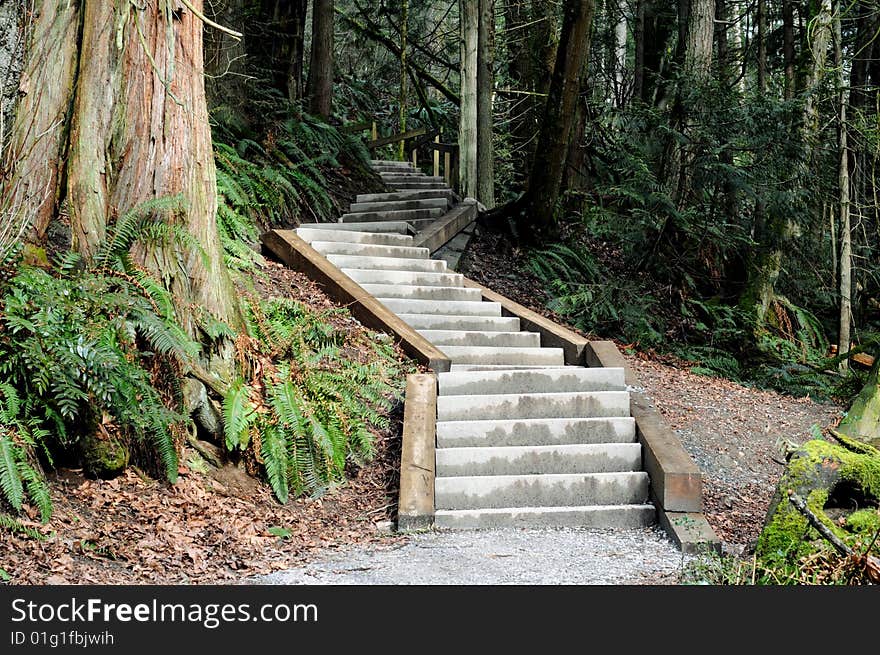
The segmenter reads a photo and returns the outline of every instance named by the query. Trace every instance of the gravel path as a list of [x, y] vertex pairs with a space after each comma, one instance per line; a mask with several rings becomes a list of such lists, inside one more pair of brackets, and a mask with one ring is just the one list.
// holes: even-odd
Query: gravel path
[[673, 544], [657, 529], [610, 531], [579, 529], [506, 529], [500, 530], [445, 532], [436, 531], [412, 535], [405, 543], [389, 546], [355, 547], [320, 559], [301, 567], [247, 580], [248, 584], [296, 584], [381, 585], [400, 584], [453, 585], [538, 585], [571, 584], [575, 585], [676, 584], [684, 560]]

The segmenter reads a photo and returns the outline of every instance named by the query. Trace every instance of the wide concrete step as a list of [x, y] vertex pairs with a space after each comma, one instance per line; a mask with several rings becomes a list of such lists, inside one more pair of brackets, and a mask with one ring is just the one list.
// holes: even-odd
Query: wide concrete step
[[524, 370], [559, 369], [567, 367], [564, 365], [555, 366], [533, 365], [502, 365], [480, 364], [451, 364], [450, 370], [458, 372], [469, 371], [501, 371]]
[[327, 254], [326, 258], [340, 269], [351, 268], [365, 270], [394, 270], [398, 271], [443, 273], [447, 271], [447, 263], [442, 260], [405, 258], [397, 257], [377, 257], [335, 254]]
[[564, 352], [562, 348], [509, 347], [453, 346], [444, 346], [440, 349], [454, 362], [465, 364], [496, 364], [519, 365], [539, 365], [543, 366], [564, 365]]
[[383, 284], [361, 283], [362, 287], [372, 295], [376, 297], [387, 298], [416, 299], [438, 301], [479, 301], [481, 297], [481, 290], [459, 287], [413, 286], [397, 284]]
[[449, 207], [449, 201], [445, 198], [425, 198], [427, 199], [380, 202], [354, 203], [350, 205], [349, 213], [397, 211], [428, 209], [440, 209], [445, 212]]
[[390, 186], [400, 182], [422, 182], [445, 183], [445, 178], [441, 176], [428, 176], [422, 173], [390, 173], [384, 172], [380, 174], [384, 181]]
[[624, 368], [586, 368], [573, 366], [561, 369], [522, 371], [483, 371], [439, 373], [439, 395], [495, 394], [514, 393], [544, 393], [614, 391], [625, 391]]
[[388, 246], [341, 242], [316, 241], [309, 244], [316, 250], [322, 254], [347, 255], [353, 256], [413, 259], [427, 259], [430, 251], [426, 248], [419, 248], [408, 246]]
[[629, 417], [611, 417], [607, 418], [576, 418], [473, 420], [438, 421], [436, 425], [437, 447], [442, 448], [495, 447], [520, 446], [544, 446], [578, 444], [595, 444], [632, 443], [636, 441], [635, 419]]
[[399, 174], [412, 172], [411, 173], [421, 172], [411, 166], [378, 165], [372, 167], [373, 171], [378, 174], [389, 173], [394, 173]]
[[389, 309], [398, 314], [431, 314], [469, 316], [501, 316], [501, 307], [500, 303], [476, 301], [448, 301], [440, 302], [428, 300], [389, 298], [377, 298]]
[[339, 222], [343, 223], [350, 222], [372, 222], [395, 221], [405, 221], [421, 219], [436, 219], [442, 216], [446, 211], [442, 208], [429, 208], [425, 209], [421, 209], [390, 211], [348, 213], [341, 216]]
[[579, 527], [595, 529], [634, 529], [647, 527], [656, 523], [656, 511], [653, 505], [647, 504], [632, 505], [591, 506], [573, 507], [528, 507], [498, 508], [471, 510], [440, 510], [435, 513], [434, 526], [440, 529], [477, 529], [543, 527]]
[[445, 182], [433, 182], [411, 181], [394, 181], [387, 184], [392, 188], [398, 190], [445, 190], [449, 189]]
[[399, 317], [416, 330], [424, 329], [451, 330], [472, 330], [510, 332], [518, 331], [520, 327], [520, 319], [516, 317], [497, 317], [449, 315], [415, 314], [399, 313]]
[[302, 228], [295, 230], [296, 234], [309, 243], [317, 241], [326, 242], [336, 242], [359, 243], [373, 245], [386, 245], [411, 246], [413, 242], [413, 237], [408, 235], [391, 233], [378, 233], [357, 231], [333, 230]]
[[[476, 395], [438, 396], [438, 421], [507, 419], [568, 418], [601, 417], [625, 417], [630, 415], [630, 398], [628, 392], [604, 392]], [[443, 350], [453, 358], [447, 348]]]
[[452, 189], [429, 190], [416, 190], [378, 193], [370, 194], [360, 194], [355, 197], [355, 203], [387, 202], [404, 201], [438, 198], [444, 198], [451, 204], [454, 200]]
[[593, 444], [499, 447], [476, 447], [437, 449], [436, 454], [436, 475], [457, 477], [499, 475], [561, 474], [619, 472], [640, 470], [642, 463], [641, 445], [637, 443], [624, 444]]
[[409, 168], [413, 168], [412, 163], [408, 161], [392, 160], [383, 160], [371, 159], [370, 163], [372, 167], [376, 167], [385, 166], [390, 167]]
[[458, 510], [492, 508], [531, 507], [550, 507], [645, 504], [648, 498], [649, 477], [643, 472], [616, 472], [612, 473], [444, 477], [437, 477], [435, 481], [435, 509]]
[[468, 331], [450, 330], [418, 330], [422, 335], [435, 345], [454, 346], [514, 347], [523, 348], [540, 348], [540, 334], [529, 332]]
[[419, 286], [456, 287], [463, 287], [463, 275], [455, 273], [430, 273], [403, 271], [356, 269], [345, 268], [341, 271], [360, 284], [385, 284]]
[[302, 223], [299, 227], [307, 229], [317, 229], [339, 231], [362, 231], [374, 233], [388, 233], [411, 234], [413, 230], [409, 223], [402, 221], [390, 221], [386, 222], [326, 223]]

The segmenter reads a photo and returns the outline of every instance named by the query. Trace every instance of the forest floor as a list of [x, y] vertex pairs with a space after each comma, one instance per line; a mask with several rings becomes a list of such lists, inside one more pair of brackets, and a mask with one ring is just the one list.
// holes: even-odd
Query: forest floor
[[[80, 470], [63, 469], [51, 475], [54, 516], [46, 527], [33, 520], [24, 522], [48, 535], [42, 542], [0, 530], [0, 577], [19, 584], [118, 584], [235, 583], [339, 556], [354, 549], [387, 551], [410, 546], [419, 550], [430, 546], [412, 538], [387, 533], [387, 522], [396, 516], [401, 410], [396, 408], [390, 429], [377, 435], [378, 455], [374, 462], [355, 472], [349, 481], [318, 499], [297, 499], [281, 507], [267, 486], [231, 464], [220, 469], [191, 466], [193, 451], [184, 449], [178, 483], [170, 486], [132, 470], [112, 481], [86, 480]], [[637, 352], [626, 355], [645, 389], [705, 475], [705, 515], [730, 552], [738, 553], [758, 536], [777, 480], [783, 471], [779, 440], [801, 442], [809, 438], [814, 425], [822, 429], [839, 421], [842, 407], [745, 387], [731, 381], [692, 374], [673, 359]], [[481, 266], [463, 272], [503, 294], [565, 325], [565, 320], [547, 311], [541, 283], [521, 270], [512, 271], [510, 265], [477, 238], [468, 255]], [[256, 279], [256, 291], [264, 296], [279, 295], [300, 300], [319, 310], [334, 305], [308, 278], [269, 262], [265, 279]], [[631, 583], [674, 584], [670, 570], [658, 566], [653, 577], [645, 572]], [[353, 319], [341, 319], [340, 329], [361, 329]], [[584, 572], [586, 582], [593, 573]]]

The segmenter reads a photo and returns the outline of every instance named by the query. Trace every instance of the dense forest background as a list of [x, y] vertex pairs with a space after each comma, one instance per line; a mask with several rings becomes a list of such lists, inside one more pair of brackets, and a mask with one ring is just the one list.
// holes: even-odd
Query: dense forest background
[[[878, 161], [880, 157], [880, 5], [876, 1], [714, 0], [493, 1], [219, 0], [74, 1], [0, 0], [0, 297], [0, 483], [6, 503], [18, 511], [32, 501], [47, 518], [51, 509], [42, 471], [56, 462], [83, 461], [90, 474], [111, 477], [131, 462], [174, 481], [178, 452], [190, 429], [267, 480], [278, 498], [318, 492], [373, 455], [371, 431], [386, 423], [405, 365], [378, 339], [372, 361], [346, 361], [347, 344], [324, 320], [295, 302], [268, 301], [254, 292], [263, 261], [257, 243], [266, 229], [337, 218], [355, 193], [384, 189], [368, 159], [411, 157], [402, 143], [368, 151], [366, 140], [424, 128], [454, 156], [456, 190], [481, 202], [480, 235], [507, 259], [510, 276], [533, 279], [549, 309], [585, 332], [669, 357], [694, 371], [813, 398], [851, 400], [863, 388], [863, 409], [876, 401], [880, 320]], [[427, 171], [434, 153], [424, 141], [417, 156]]]

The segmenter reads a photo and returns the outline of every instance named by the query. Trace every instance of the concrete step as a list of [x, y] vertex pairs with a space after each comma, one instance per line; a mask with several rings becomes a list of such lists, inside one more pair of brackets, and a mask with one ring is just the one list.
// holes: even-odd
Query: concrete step
[[507, 371], [530, 370], [553, 369], [562, 369], [567, 367], [563, 365], [557, 366], [529, 365], [492, 365], [470, 364], [451, 364], [450, 370], [455, 372], [476, 371]]
[[623, 368], [585, 368], [572, 366], [564, 369], [521, 371], [450, 372], [438, 374], [440, 395], [492, 394], [616, 391], [626, 390]]
[[415, 286], [396, 284], [380, 284], [362, 283], [361, 286], [372, 295], [378, 298], [415, 299], [437, 301], [478, 301], [482, 298], [480, 290], [461, 287]]
[[438, 396], [438, 421], [508, 419], [562, 418], [605, 417], [625, 417], [630, 415], [630, 398], [627, 392], [601, 392], [475, 395]]
[[443, 273], [447, 271], [446, 261], [427, 259], [414, 259], [395, 257], [374, 257], [351, 255], [327, 254], [326, 258], [338, 268], [352, 268], [366, 270], [391, 270], [417, 272], [424, 272]]
[[433, 182], [411, 181], [395, 181], [387, 183], [389, 184], [387, 185], [396, 190], [449, 190], [449, 188], [445, 182]]
[[333, 223], [302, 223], [299, 228], [341, 231], [362, 231], [374, 233], [388, 233], [411, 234], [413, 231], [412, 227], [406, 222], [402, 221], [390, 221], [386, 222], [377, 222]]
[[436, 427], [437, 446], [441, 448], [476, 447], [538, 446], [584, 444], [634, 443], [636, 439], [635, 420], [630, 417], [610, 417], [606, 418], [574, 418], [476, 420], [438, 421]]
[[378, 300], [384, 304], [390, 310], [398, 314], [432, 314], [466, 316], [501, 316], [501, 307], [500, 303], [476, 301], [451, 301], [439, 302], [428, 300], [419, 300], [379, 297]]
[[468, 331], [448, 330], [418, 330], [421, 334], [433, 344], [447, 346], [470, 346], [536, 348], [540, 348], [540, 334], [529, 332]]
[[496, 364], [519, 365], [539, 365], [543, 366], [564, 365], [564, 352], [561, 348], [511, 347], [450, 346], [444, 346], [440, 349], [454, 362], [465, 364]]
[[380, 202], [354, 203], [350, 205], [349, 213], [398, 211], [439, 208], [445, 212], [449, 207], [449, 201], [445, 198], [425, 198], [427, 199]]
[[410, 161], [392, 160], [370, 159], [370, 166], [397, 166], [408, 167], [413, 165]]
[[637, 443], [624, 444], [588, 444], [541, 446], [451, 448], [436, 450], [436, 475], [446, 477], [465, 477], [469, 476], [594, 473], [637, 471], [641, 469], [642, 461], [641, 445]]
[[420, 172], [418, 173], [383, 173], [379, 174], [390, 187], [400, 182], [424, 182], [441, 183], [445, 184], [445, 178], [440, 176], [428, 176]]
[[342, 268], [342, 272], [352, 279], [360, 284], [386, 284], [420, 286], [455, 287], [463, 287], [463, 275], [454, 273], [430, 273], [403, 271], [395, 271], [360, 269]]
[[383, 173], [394, 173], [398, 174], [411, 172], [414, 173], [418, 170], [411, 166], [379, 165], [372, 166], [373, 171], [380, 175]]
[[573, 507], [580, 506], [645, 504], [648, 498], [649, 476], [643, 472], [616, 472], [610, 473], [448, 477], [437, 477], [435, 481], [435, 509], [452, 510], [523, 507]]
[[408, 235], [389, 233], [377, 233], [357, 231], [333, 230], [306, 228], [298, 228], [295, 233], [308, 243], [317, 241], [328, 242], [336, 242], [359, 243], [373, 245], [386, 245], [411, 246], [413, 242], [413, 237]]
[[438, 190], [417, 190], [379, 193], [375, 194], [361, 194], [356, 196], [355, 201], [357, 203], [386, 202], [405, 201], [438, 198], [445, 198], [451, 204], [454, 200], [452, 190], [447, 188]]
[[634, 529], [647, 527], [656, 523], [656, 510], [652, 504], [627, 505], [566, 507], [525, 507], [470, 510], [440, 510], [435, 513], [434, 526], [440, 529], [473, 529], [551, 527], [579, 527], [595, 529]]
[[406, 259], [428, 259], [429, 252], [428, 248], [419, 248], [408, 246], [373, 245], [356, 243], [321, 241], [315, 241], [310, 244], [316, 251], [326, 255], [330, 254], [369, 257], [401, 258]]
[[339, 223], [354, 222], [406, 221], [421, 219], [436, 219], [442, 216], [446, 211], [441, 208], [429, 208], [427, 209], [421, 209], [394, 211], [370, 212], [348, 213], [340, 216]]
[[399, 313], [399, 317], [416, 330], [425, 329], [452, 330], [472, 330], [510, 332], [520, 330], [520, 320], [516, 317], [473, 317], [458, 315], [440, 315]]

